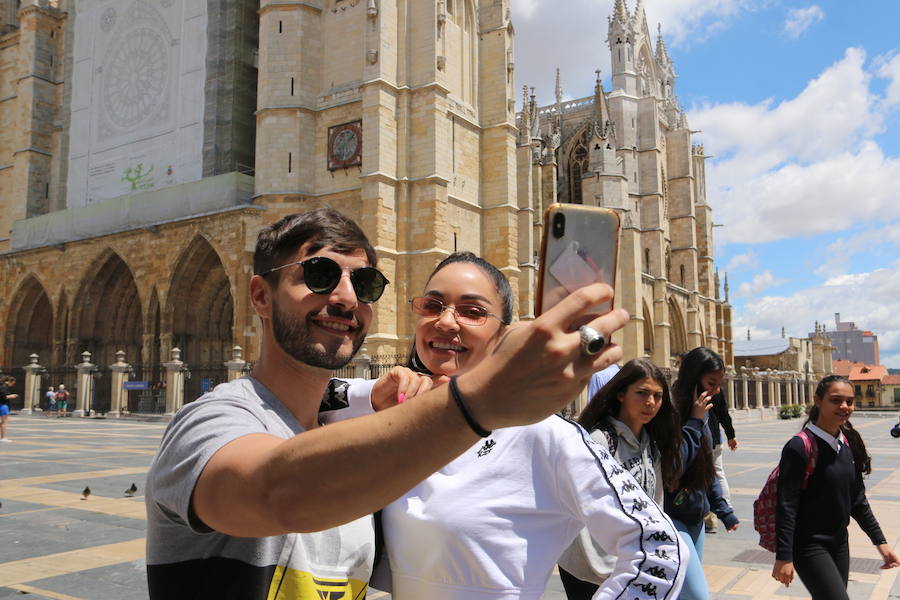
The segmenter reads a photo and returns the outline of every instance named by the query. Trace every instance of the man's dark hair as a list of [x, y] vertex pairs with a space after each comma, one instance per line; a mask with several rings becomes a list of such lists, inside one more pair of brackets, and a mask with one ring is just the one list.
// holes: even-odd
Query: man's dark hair
[[361, 249], [365, 251], [369, 264], [373, 267], [377, 266], [377, 257], [374, 249], [361, 229], [352, 219], [329, 207], [322, 207], [298, 214], [288, 215], [261, 230], [258, 234], [253, 263], [254, 274], [262, 275], [288, 261], [303, 244], [312, 241], [309, 252], [315, 252], [326, 247], [340, 253], [348, 253]]

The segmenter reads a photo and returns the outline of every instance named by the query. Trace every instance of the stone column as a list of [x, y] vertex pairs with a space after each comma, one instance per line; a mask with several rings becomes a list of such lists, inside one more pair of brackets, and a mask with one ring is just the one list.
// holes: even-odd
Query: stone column
[[120, 350], [115, 353], [116, 362], [110, 365], [111, 375], [111, 407], [107, 416], [117, 418], [123, 413], [128, 413], [127, 398], [127, 390], [124, 389], [124, 385], [129, 379], [132, 369], [131, 365], [125, 362], [125, 352]]
[[371, 379], [371, 357], [365, 353], [361, 353], [352, 359], [352, 363], [354, 367], [354, 377], [364, 379]]
[[227, 380], [230, 381], [240, 378], [244, 374], [244, 370], [247, 364], [247, 361], [243, 360], [243, 349], [237, 345], [232, 348], [232, 358], [224, 363], [227, 369]]
[[764, 413], [764, 409], [763, 386], [763, 382], [762, 377], [759, 372], [754, 372], [753, 376], [754, 378], [753, 383], [755, 387], [755, 395], [757, 407], [761, 417]]
[[746, 373], [742, 374], [742, 379], [741, 383], [743, 388], [742, 409], [749, 409], [749, 390], [748, 379]]
[[90, 405], [93, 394], [94, 382], [93, 374], [96, 370], [96, 366], [90, 362], [91, 356], [90, 352], [86, 351], [81, 354], [82, 358], [82, 363], [76, 365], [77, 373], [77, 384], [76, 407], [72, 414], [73, 417], [80, 417], [89, 416], [90, 410]]
[[25, 374], [24, 391], [24, 403], [20, 414], [31, 414], [35, 409], [40, 410], [41, 386], [41, 380], [40, 373], [43, 368], [38, 363], [39, 356], [36, 354], [29, 355], [29, 364], [24, 367]]
[[169, 416], [173, 415], [183, 404], [184, 392], [184, 380], [187, 367], [181, 360], [181, 351], [178, 347], [171, 350], [171, 361], [162, 364], [166, 372], [166, 407], [165, 414]]
[[725, 381], [726, 388], [725, 392], [728, 409], [732, 411], [736, 409], [736, 405], [734, 396], [735, 392], [735, 381], [736, 373], [729, 367], [727, 372], [726, 383]]

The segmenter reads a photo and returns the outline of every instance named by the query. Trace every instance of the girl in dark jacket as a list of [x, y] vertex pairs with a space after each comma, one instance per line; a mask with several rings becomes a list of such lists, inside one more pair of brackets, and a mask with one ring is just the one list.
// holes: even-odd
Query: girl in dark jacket
[[690, 545], [692, 553], [680, 599], [685, 600], [705, 600], [710, 596], [702, 567], [704, 540], [704, 516], [710, 511], [714, 512], [724, 524], [728, 531], [734, 531], [740, 522], [723, 497], [721, 489], [715, 475], [710, 430], [706, 423], [713, 397], [718, 393], [725, 375], [724, 364], [720, 356], [708, 348], [698, 347], [683, 355], [677, 379], [672, 390], [673, 399], [681, 418], [682, 436], [680, 477], [676, 489], [665, 489], [664, 507], [685, 541]]
[[846, 589], [849, 569], [848, 526], [851, 515], [875, 545], [884, 562], [882, 569], [900, 566], [900, 561], [887, 543], [866, 499], [863, 475], [871, 474], [871, 461], [862, 438], [848, 420], [854, 409], [853, 387], [846, 378], [830, 374], [819, 382], [814, 397], [814, 405], [804, 426], [808, 429], [815, 447], [815, 466], [803, 488], [803, 481], [809, 459], [803, 440], [795, 435], [784, 447], [779, 467], [776, 513], [776, 559], [771, 576], [787, 586], [791, 583], [795, 570], [814, 600], [848, 600]]

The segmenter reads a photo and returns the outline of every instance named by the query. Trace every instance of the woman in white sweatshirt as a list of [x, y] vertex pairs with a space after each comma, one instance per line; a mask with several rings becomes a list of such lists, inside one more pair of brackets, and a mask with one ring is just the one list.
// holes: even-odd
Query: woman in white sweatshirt
[[[659, 368], [647, 359], [633, 359], [625, 364], [615, 376], [597, 392], [583, 411], [578, 421], [598, 443], [608, 448], [610, 452], [657, 504], [662, 505], [664, 488], [677, 486], [680, 463], [680, 421], [670, 396], [667, 381]], [[569, 600], [588, 600], [614, 569], [616, 557], [593, 542], [585, 529], [559, 559], [560, 575]]]
[[[539, 600], [560, 554], [583, 528], [619, 558], [609, 576], [593, 598], [677, 598], [687, 556], [672, 522], [603, 446], [593, 441], [579, 425], [556, 416], [529, 426], [484, 431], [477, 423], [478, 415], [469, 413], [470, 424], [484, 439], [384, 509], [382, 517], [386, 554], [373, 579], [374, 586], [391, 591], [394, 600]], [[410, 301], [417, 318], [411, 366], [441, 381], [457, 376], [489, 356], [512, 317], [512, 292], [506, 278], [493, 266], [470, 253], [455, 253], [440, 263], [430, 277], [423, 295]], [[347, 395], [351, 400], [360, 396], [358, 389]], [[355, 380], [350, 387], [365, 385]], [[497, 394], [505, 393], [499, 383]]]

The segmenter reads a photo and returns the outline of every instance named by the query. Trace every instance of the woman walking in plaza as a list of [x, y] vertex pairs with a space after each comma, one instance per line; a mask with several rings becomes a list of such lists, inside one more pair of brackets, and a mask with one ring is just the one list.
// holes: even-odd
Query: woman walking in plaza
[[[438, 265], [427, 282], [424, 295], [410, 301], [417, 318], [410, 365], [441, 383], [448, 378], [451, 392], [473, 429], [484, 439], [381, 511], [386, 552], [373, 578], [373, 586], [390, 591], [394, 600], [540, 600], [559, 555], [583, 528], [620, 558], [595, 598], [644, 598], [677, 598], [683, 575], [684, 548], [670, 520], [617, 462], [576, 424], [556, 416], [528, 426], [485, 432], [478, 424], [478, 415], [469, 413], [456, 385], [456, 377], [489, 357], [513, 317], [513, 296], [509, 283], [498, 269], [470, 253], [454, 253]], [[503, 393], [504, 383], [495, 381], [498, 395]], [[374, 385], [356, 380], [352, 385]], [[357, 390], [346, 398], [360, 397]]]
[[[618, 373], [596, 393], [582, 413], [578, 421], [590, 434], [593, 439], [606, 448], [657, 504], [662, 505], [664, 488], [677, 486], [680, 463], [680, 420], [670, 398], [668, 383], [658, 367], [647, 359], [633, 359], [624, 365]], [[589, 600], [614, 568], [616, 557], [600, 548], [591, 538], [585, 529], [580, 534], [559, 559], [559, 572], [568, 600]]]
[[15, 377], [5, 376], [0, 376], [0, 442], [11, 442], [7, 436], [9, 415], [10, 414], [9, 401], [18, 398], [18, 394], [9, 392], [16, 382]]
[[[797, 434], [784, 446], [779, 466], [775, 520], [776, 526], [776, 558], [771, 576], [787, 586], [792, 582], [795, 570], [814, 600], [848, 600], [847, 587], [849, 568], [848, 527], [850, 516], [854, 518], [876, 547], [883, 560], [882, 570], [900, 566], [900, 559], [890, 548], [867, 501], [863, 476], [871, 473], [871, 460], [861, 436], [850, 424], [849, 419], [854, 410], [854, 391], [848, 379], [835, 375], [828, 375], [818, 383], [814, 396], [814, 405], [804, 425], [812, 445], [809, 456], [803, 439]], [[813, 470], [807, 475], [808, 465]]]
[[664, 497], [665, 510], [692, 551], [681, 596], [681, 600], [706, 600], [709, 595], [702, 564], [704, 545], [704, 517], [710, 511], [714, 512], [730, 532], [737, 529], [739, 520], [723, 497], [715, 472], [711, 443], [711, 435], [707, 422], [708, 412], [725, 376], [724, 363], [718, 354], [706, 347], [697, 347], [683, 356], [673, 391], [674, 402], [679, 414], [682, 434], [680, 476], [676, 486], [665, 490]]

